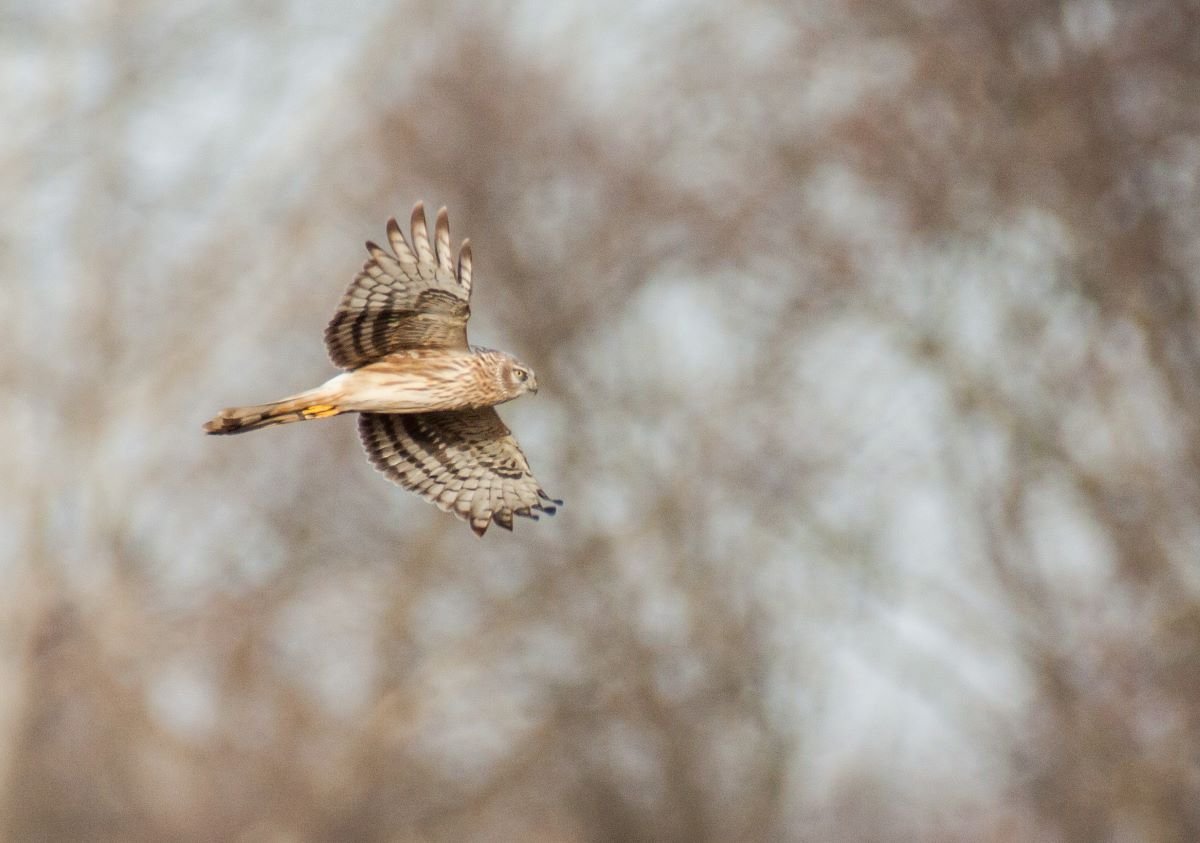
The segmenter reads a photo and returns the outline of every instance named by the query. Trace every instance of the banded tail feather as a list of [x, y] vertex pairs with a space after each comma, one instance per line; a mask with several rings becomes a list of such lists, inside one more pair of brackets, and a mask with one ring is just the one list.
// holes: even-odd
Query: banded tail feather
[[265, 404], [225, 409], [204, 425], [203, 429], [210, 434], [224, 435], [242, 433], [276, 425], [334, 416], [342, 412], [336, 398], [319, 389]]

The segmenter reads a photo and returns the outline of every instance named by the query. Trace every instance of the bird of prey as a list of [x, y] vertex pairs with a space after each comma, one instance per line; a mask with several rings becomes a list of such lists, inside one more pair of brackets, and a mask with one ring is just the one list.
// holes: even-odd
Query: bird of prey
[[466, 330], [472, 281], [470, 241], [464, 240], [454, 260], [446, 208], [438, 211], [432, 244], [429, 239], [423, 202], [416, 203], [411, 216], [411, 244], [393, 217], [386, 225], [390, 251], [368, 241], [369, 259], [349, 286], [324, 334], [331, 362], [345, 371], [313, 389], [267, 404], [225, 409], [203, 426], [210, 435], [240, 433], [276, 425], [358, 412], [361, 438], [371, 463], [392, 481], [464, 520], [482, 537], [492, 522], [511, 531], [514, 514], [537, 520], [539, 514], [553, 515], [562, 501], [551, 498], [532, 475], [528, 460], [493, 407], [538, 389], [535, 372], [509, 353], [468, 345]]

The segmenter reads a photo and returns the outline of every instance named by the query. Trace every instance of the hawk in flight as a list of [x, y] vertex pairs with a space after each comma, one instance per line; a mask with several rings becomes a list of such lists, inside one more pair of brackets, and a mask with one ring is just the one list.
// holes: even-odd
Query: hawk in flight
[[391, 252], [368, 241], [369, 259], [349, 286], [324, 334], [331, 362], [346, 370], [314, 389], [269, 404], [225, 409], [203, 427], [210, 434], [240, 433], [275, 425], [358, 412], [360, 436], [372, 464], [391, 480], [462, 519], [481, 537], [493, 522], [511, 531], [514, 514], [537, 520], [539, 513], [553, 515], [562, 502], [549, 497], [532, 475], [528, 461], [493, 407], [538, 389], [534, 372], [509, 353], [468, 345], [466, 332], [472, 279], [471, 250], [466, 239], [453, 260], [446, 208], [438, 212], [432, 245], [429, 238], [423, 204], [418, 201], [411, 215], [411, 245], [393, 217], [386, 226]]

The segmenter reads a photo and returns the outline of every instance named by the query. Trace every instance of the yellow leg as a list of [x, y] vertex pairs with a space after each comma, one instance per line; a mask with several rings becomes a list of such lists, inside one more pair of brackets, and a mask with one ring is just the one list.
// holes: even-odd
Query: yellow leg
[[316, 404], [306, 408], [301, 412], [306, 419], [313, 419], [329, 417], [339, 414], [340, 410], [336, 406], [321, 404]]

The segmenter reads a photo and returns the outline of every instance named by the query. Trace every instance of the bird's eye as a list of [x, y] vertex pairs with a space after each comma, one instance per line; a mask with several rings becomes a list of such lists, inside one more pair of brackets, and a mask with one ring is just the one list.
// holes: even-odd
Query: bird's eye
[[524, 382], [528, 379], [528, 374], [525, 370], [517, 368], [519, 369], [514, 369], [514, 376], [518, 382]]

